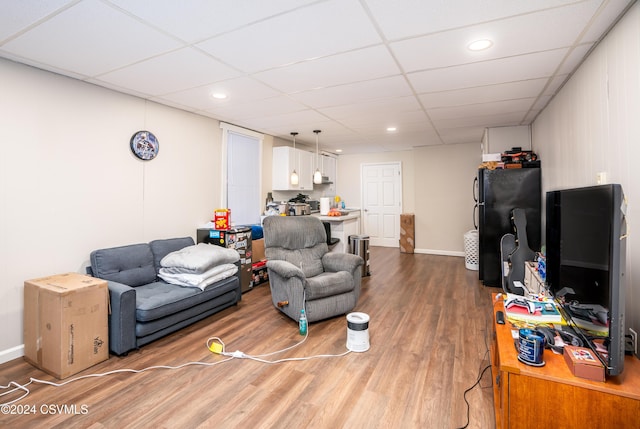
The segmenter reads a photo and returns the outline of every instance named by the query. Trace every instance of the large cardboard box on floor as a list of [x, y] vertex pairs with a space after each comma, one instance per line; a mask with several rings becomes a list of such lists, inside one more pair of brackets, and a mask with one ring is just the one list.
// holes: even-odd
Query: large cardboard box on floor
[[415, 243], [415, 215], [411, 213], [400, 214], [400, 234], [399, 245], [401, 253], [414, 253]]
[[68, 273], [24, 281], [24, 356], [25, 360], [46, 372], [60, 379], [70, 376], [109, 358], [108, 335], [108, 289], [106, 281], [76, 273]]

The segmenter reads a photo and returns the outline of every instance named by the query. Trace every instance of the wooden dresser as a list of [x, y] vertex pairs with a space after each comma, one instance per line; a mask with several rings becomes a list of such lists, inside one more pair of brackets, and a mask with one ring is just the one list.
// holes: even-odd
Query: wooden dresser
[[550, 350], [544, 350], [544, 360], [546, 364], [542, 367], [534, 367], [521, 363], [518, 359], [511, 330], [514, 329], [508, 321], [503, 325], [496, 324], [495, 315], [498, 310], [504, 310], [501, 299], [496, 302], [494, 294], [493, 323], [493, 337], [491, 343], [491, 351], [496, 429], [539, 428], [570, 429], [581, 427], [597, 429], [610, 428], [640, 428], [640, 360], [632, 356], [626, 356], [624, 372], [619, 376], [607, 378], [606, 382], [596, 382], [573, 376], [561, 355], [555, 354]]

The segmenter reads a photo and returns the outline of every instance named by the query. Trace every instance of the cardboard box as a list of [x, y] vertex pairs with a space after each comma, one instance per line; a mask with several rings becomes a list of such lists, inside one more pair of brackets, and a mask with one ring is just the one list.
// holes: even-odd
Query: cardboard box
[[400, 236], [399, 245], [401, 253], [414, 253], [415, 245], [415, 215], [411, 213], [400, 214]]
[[596, 381], [605, 381], [605, 372], [602, 364], [591, 349], [580, 347], [565, 345], [563, 354], [565, 361], [573, 375], [583, 378]]
[[482, 161], [485, 162], [501, 162], [502, 160], [502, 154], [500, 153], [488, 153], [482, 155]]
[[108, 289], [106, 281], [76, 273], [69, 273], [25, 281], [24, 286], [24, 358], [28, 362], [59, 379], [63, 379], [109, 358], [108, 335]]
[[264, 239], [259, 239], [257, 240], [253, 240], [252, 245], [253, 246], [252, 251], [252, 262], [254, 263], [265, 260]]

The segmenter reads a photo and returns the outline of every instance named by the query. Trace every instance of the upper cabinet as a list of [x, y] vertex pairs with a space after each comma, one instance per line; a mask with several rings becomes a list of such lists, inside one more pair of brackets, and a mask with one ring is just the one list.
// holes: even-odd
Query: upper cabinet
[[320, 167], [323, 177], [326, 177], [329, 183], [327, 185], [330, 191], [335, 191], [336, 184], [337, 180], [337, 160], [335, 157], [326, 155], [321, 155], [320, 160], [321, 164]]
[[[309, 191], [313, 189], [314, 155], [310, 152], [301, 150], [286, 146], [273, 147], [272, 182], [273, 190], [302, 190]], [[299, 177], [299, 185], [291, 185], [290, 180], [291, 173], [295, 169]]]

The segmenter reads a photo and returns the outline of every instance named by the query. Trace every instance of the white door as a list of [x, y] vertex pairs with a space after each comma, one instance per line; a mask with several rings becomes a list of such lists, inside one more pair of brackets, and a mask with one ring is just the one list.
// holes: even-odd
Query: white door
[[363, 219], [364, 233], [370, 237], [370, 245], [375, 246], [399, 247], [399, 233], [401, 208], [402, 181], [400, 163], [362, 164], [361, 176], [363, 203]]

